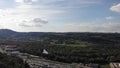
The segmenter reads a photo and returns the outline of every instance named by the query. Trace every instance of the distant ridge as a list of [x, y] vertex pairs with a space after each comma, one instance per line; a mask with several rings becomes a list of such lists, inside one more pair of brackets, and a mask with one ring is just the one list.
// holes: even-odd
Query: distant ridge
[[0, 40], [17, 40], [15, 41], [20, 40], [18, 41], [23, 40], [31, 40], [35, 39], [44, 35], [44, 32], [18, 32], [8, 29], [0, 29]]
[[0, 29], [0, 32], [17, 32], [9, 29]]
[[111, 37], [114, 36], [118, 35], [117, 38], [120, 34], [120, 33], [97, 33], [83, 32], [67, 32], [63, 33], [59, 32], [19, 32], [8, 29], [0, 29], [0, 40], [9, 40], [13, 41], [11, 40], [20, 41], [22, 40], [23, 41], [29, 40], [27, 41], [34, 40], [39, 40], [44, 39], [46, 41], [47, 40], [51, 41], [49, 40], [54, 38], [57, 39], [58, 39], [58, 37], [62, 39], [65, 37], [78, 36], [79, 37], [80, 35], [81, 39], [83, 38], [84, 39], [88, 39], [85, 37], [90, 37], [91, 35], [97, 37], [98, 37], [102, 35], [106, 35], [107, 36], [111, 35]]

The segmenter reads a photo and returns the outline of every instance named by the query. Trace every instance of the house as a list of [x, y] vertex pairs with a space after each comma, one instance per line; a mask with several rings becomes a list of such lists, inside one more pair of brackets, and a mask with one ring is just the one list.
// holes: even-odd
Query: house
[[42, 53], [44, 54], [48, 54], [48, 51], [45, 49], [44, 48]]
[[20, 53], [19, 50], [18, 46], [14, 45], [7, 45], [7, 47], [6, 45], [4, 49], [7, 54], [16, 54]]

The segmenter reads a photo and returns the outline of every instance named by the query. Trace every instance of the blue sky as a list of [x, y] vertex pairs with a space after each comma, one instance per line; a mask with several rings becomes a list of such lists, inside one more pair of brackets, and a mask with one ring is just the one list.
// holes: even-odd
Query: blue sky
[[120, 32], [120, 0], [0, 0], [0, 28], [3, 29], [11, 29], [16, 31], [27, 32], [31, 32], [29, 31], [36, 32]]

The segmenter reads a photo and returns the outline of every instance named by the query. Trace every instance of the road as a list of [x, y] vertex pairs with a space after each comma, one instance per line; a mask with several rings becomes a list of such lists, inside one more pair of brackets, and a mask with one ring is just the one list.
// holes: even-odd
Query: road
[[110, 63], [111, 68], [120, 68], [120, 63]]
[[28, 59], [27, 62], [30, 66], [32, 68], [72, 68], [70, 65], [57, 63], [50, 61], [48, 61], [44, 59], [40, 60], [42, 59]]

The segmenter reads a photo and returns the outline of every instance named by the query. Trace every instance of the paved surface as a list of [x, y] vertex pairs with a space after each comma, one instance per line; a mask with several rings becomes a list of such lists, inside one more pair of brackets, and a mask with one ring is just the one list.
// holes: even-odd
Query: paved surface
[[110, 63], [110, 67], [113, 68], [120, 68], [120, 63]]
[[36, 60], [38, 59], [33, 60], [35, 59], [28, 59], [27, 62], [30, 66], [32, 68], [73, 68], [71, 66], [66, 64], [67, 65], [64, 64], [56, 63], [48, 61], [45, 61], [41, 60], [40, 62], [40, 59]]

